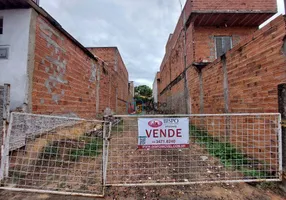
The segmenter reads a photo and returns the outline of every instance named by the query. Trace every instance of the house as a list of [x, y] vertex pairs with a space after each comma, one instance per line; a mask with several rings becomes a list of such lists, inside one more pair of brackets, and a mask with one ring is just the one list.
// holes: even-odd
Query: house
[[[277, 90], [276, 86], [283, 81], [283, 76], [274, 81], [269, 69], [283, 69], [279, 66], [273, 65], [263, 66], [263, 61], [266, 62], [265, 58], [267, 49], [274, 51], [272, 45], [282, 45], [283, 37], [281, 38], [276, 34], [282, 34], [282, 22], [280, 17], [280, 28], [273, 24], [274, 22], [262, 30], [258, 30], [260, 25], [276, 13], [277, 9], [276, 0], [267, 0], [263, 1], [253, 0], [232, 0], [228, 1], [220, 0], [209, 0], [205, 1], [195, 0], [187, 0], [187, 1], [176, 26], [174, 32], [170, 34], [167, 42], [165, 55], [160, 67], [159, 102], [166, 102], [169, 110], [174, 110], [178, 113], [217, 113], [240, 112], [258, 112], [277, 111]], [[267, 88], [267, 92], [275, 97], [270, 101], [273, 108], [269, 109], [265, 106], [253, 105], [258, 102], [263, 102], [263, 95], [257, 93]], [[277, 46], [274, 57], [266, 59], [274, 59], [283, 60], [280, 51], [281, 47]], [[251, 73], [257, 69], [264, 71], [268, 69], [267, 75], [261, 72]], [[267, 83], [272, 83], [276, 85], [270, 87], [266, 87]], [[265, 48], [258, 48], [258, 42]], [[251, 97], [259, 97], [260, 97], [252, 101]], [[245, 71], [241, 74], [237, 69]], [[257, 43], [252, 43], [256, 37]], [[259, 54], [261, 60], [258, 64]], [[268, 82], [262, 83], [267, 78]], [[245, 104], [250, 102], [252, 106]], [[248, 95], [241, 95], [247, 92]], [[270, 34], [273, 38], [268, 38]], [[260, 37], [256, 36], [261, 33]], [[264, 46], [267, 42], [268, 46]]]
[[[7, 83], [11, 84], [11, 109], [38, 114], [67, 115], [89, 118], [94, 118], [103, 113], [105, 107], [117, 104], [117, 98], [110, 99], [110, 86], [109, 81], [113, 81], [112, 85], [118, 85], [117, 89], [119, 98], [125, 99], [125, 95], [128, 96], [128, 72], [124, 65], [122, 71], [118, 71], [118, 79], [105, 79], [113, 73], [114, 63], [108, 63], [95, 54], [91, 52], [86, 48], [71, 35], [51, 16], [42, 8], [38, 6], [39, 1], [23, 0], [2, 0], [0, 3], [0, 85]], [[111, 107], [116, 110], [115, 106]], [[109, 91], [108, 95], [105, 91]], [[123, 64], [123, 61], [118, 58]]]

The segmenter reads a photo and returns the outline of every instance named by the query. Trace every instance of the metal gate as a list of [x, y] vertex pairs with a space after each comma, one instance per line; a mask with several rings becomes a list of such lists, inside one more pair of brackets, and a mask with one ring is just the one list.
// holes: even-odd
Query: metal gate
[[[281, 114], [230, 114], [188, 115], [114, 116], [110, 122], [64, 117], [60, 117], [19, 113], [12, 113], [7, 136], [5, 134], [0, 169], [1, 188], [11, 190], [102, 197], [104, 193], [104, 186], [137, 186], [160, 185], [180, 185], [200, 183], [280, 181], [282, 173]], [[156, 119], [167, 118], [175, 119], [180, 118], [189, 118], [189, 147], [172, 149], [138, 149], [138, 118], [152, 118]]]
[[[174, 115], [128, 116], [122, 115], [115, 116], [120, 122], [112, 127], [109, 144], [106, 185], [117, 186], [177, 185], [203, 183], [238, 182], [277, 181], [281, 180], [282, 165], [281, 132], [281, 119], [280, 114], [258, 114], [230, 114], [196, 115]], [[189, 133], [190, 147], [186, 149], [138, 149], [138, 118], [146, 118], [146, 117], [155, 119], [166, 118], [178, 118], [185, 117], [189, 118]]]
[[103, 181], [104, 183], [104, 173], [106, 152], [105, 149], [106, 145], [105, 141], [106, 125], [105, 121], [77, 119], [77, 118], [37, 115], [22, 113], [12, 113], [7, 135], [4, 139], [4, 150], [1, 159], [1, 167], [0, 176], [2, 189], [18, 191], [25, 191], [49, 193], [91, 196], [103, 196], [104, 192]]

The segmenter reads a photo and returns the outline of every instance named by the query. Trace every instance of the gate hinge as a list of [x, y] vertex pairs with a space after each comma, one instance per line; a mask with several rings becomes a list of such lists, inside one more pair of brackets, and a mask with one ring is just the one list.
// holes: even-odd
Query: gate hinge
[[286, 128], [286, 120], [282, 120], [281, 122], [281, 126], [285, 128]]

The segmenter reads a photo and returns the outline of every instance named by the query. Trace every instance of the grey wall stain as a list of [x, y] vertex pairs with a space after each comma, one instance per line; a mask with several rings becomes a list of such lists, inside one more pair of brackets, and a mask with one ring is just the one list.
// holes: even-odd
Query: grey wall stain
[[68, 84], [68, 82], [65, 78], [67, 65], [67, 61], [64, 59], [62, 59], [60, 55], [66, 53], [66, 50], [60, 46], [57, 42], [52, 39], [52, 36], [56, 36], [63, 45], [64, 39], [64, 38], [46, 23], [44, 20], [40, 19], [40, 29], [42, 30], [41, 35], [42, 39], [43, 37], [47, 43], [47, 47], [49, 48], [53, 48], [53, 51], [48, 55], [44, 58], [42, 59], [41, 64], [45, 65], [46, 61], [47, 61], [51, 64], [48, 66], [44, 66], [45, 68], [45, 72], [49, 74], [48, 80], [47, 78], [45, 82], [45, 87], [47, 88], [48, 92], [48, 93], [52, 95], [52, 100], [58, 104], [60, 99], [64, 96], [65, 93], [63, 89], [59, 92], [56, 92], [56, 87], [57, 89], [58, 84], [64, 84], [64, 85]]
[[91, 75], [89, 81], [91, 82], [95, 82], [96, 80], [96, 66], [93, 62], [91, 65]]

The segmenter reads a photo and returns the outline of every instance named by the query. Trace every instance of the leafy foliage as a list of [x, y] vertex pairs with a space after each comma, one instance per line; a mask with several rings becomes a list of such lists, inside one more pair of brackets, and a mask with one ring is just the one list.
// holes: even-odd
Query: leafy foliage
[[152, 90], [149, 86], [145, 85], [142, 85], [135, 87], [135, 93], [137, 97], [141, 97], [144, 98], [142, 97], [148, 98], [152, 97]]

